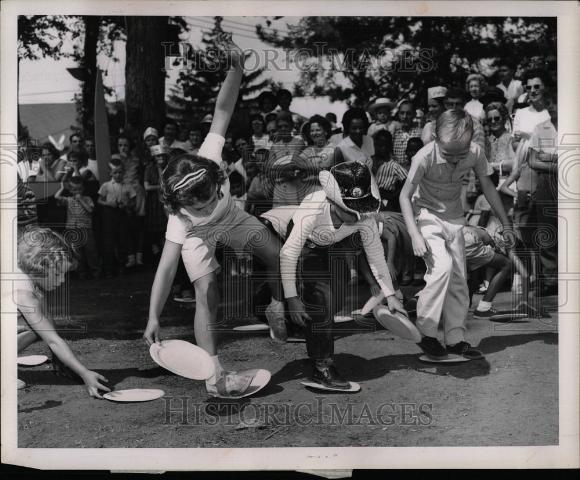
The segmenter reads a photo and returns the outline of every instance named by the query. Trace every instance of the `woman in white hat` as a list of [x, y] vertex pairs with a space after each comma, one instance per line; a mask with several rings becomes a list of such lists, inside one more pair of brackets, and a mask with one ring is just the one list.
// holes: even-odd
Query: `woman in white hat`
[[332, 329], [334, 315], [340, 310], [345, 294], [342, 271], [337, 261], [344, 257], [345, 246], [343, 241], [355, 234], [360, 234], [361, 242], [372, 272], [382, 292], [387, 299], [389, 311], [407, 313], [395, 295], [376, 220], [373, 215], [378, 211], [380, 204], [378, 189], [368, 167], [358, 162], [344, 162], [319, 174], [322, 189], [308, 195], [297, 209], [281, 208], [273, 209], [263, 215], [285, 240], [280, 256], [280, 268], [284, 293], [288, 306], [288, 312], [293, 322], [305, 328], [307, 351], [312, 363], [312, 373], [309, 383], [326, 390], [353, 391], [353, 385], [342, 377], [337, 370], [333, 362], [334, 344]]
[[369, 127], [367, 134], [371, 138], [378, 130], [388, 130], [392, 135], [397, 128], [397, 122], [389, 121], [390, 114], [394, 106], [394, 102], [387, 98], [378, 98], [368, 107], [368, 111], [374, 119], [374, 121]]
[[434, 130], [436, 119], [445, 109], [443, 102], [448, 90], [442, 86], [436, 86], [428, 88], [428, 121], [423, 128], [421, 135], [421, 139], [424, 145], [434, 140]]

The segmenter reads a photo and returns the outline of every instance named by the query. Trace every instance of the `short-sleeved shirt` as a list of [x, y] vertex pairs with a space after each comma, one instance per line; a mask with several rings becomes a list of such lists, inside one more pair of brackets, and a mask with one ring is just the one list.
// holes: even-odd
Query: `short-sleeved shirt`
[[[232, 208], [236, 208], [230, 193], [230, 183], [226, 172], [226, 180], [221, 186], [221, 191], [222, 197], [218, 201], [216, 206], [212, 213], [206, 217], [192, 217], [183, 207], [180, 211], [180, 215], [172, 214], [169, 215], [165, 238], [174, 243], [182, 245], [188, 236], [192, 235], [195, 226], [214, 224], [219, 222]], [[198, 153], [199, 156], [215, 162], [223, 168], [221, 155], [225, 141], [224, 137], [214, 133], [209, 133], [206, 137]]]
[[127, 203], [137, 195], [134, 188], [129, 184], [124, 182], [122, 183], [118, 183], [113, 179], [102, 184], [99, 190], [98, 195], [105, 198], [107, 202], [120, 203]]
[[393, 160], [382, 163], [377, 170], [375, 177], [379, 188], [389, 191], [394, 190], [397, 181], [405, 181], [407, 177], [407, 171], [399, 164]]
[[363, 135], [361, 147], [357, 146], [350, 137], [343, 138], [341, 142], [338, 145], [345, 161], [352, 162], [356, 161], [364, 164], [371, 168], [372, 166], [372, 157], [374, 154], [374, 145], [373, 141], [369, 136]]
[[469, 151], [466, 157], [458, 162], [455, 166], [449, 163], [440, 155], [438, 146], [436, 142], [431, 142], [425, 146], [413, 157], [411, 167], [408, 176], [410, 182], [418, 186], [413, 198], [413, 207], [417, 215], [422, 207], [445, 220], [456, 220], [464, 215], [461, 197], [462, 183], [472, 168], [479, 177], [490, 176], [494, 171], [487, 161], [482, 149], [476, 144], [471, 142]]
[[[92, 229], [92, 214], [83, 206], [79, 200], [73, 197], [61, 197], [58, 201], [66, 206], [67, 212], [66, 229], [76, 228]], [[94, 207], [93, 200], [87, 196], [83, 196], [83, 201], [92, 207]]]
[[507, 87], [501, 82], [495, 86], [499, 88], [504, 92], [504, 96], [507, 98], [506, 107], [511, 115], [513, 107], [520, 95], [524, 94], [524, 89], [520, 80], [512, 79]]
[[550, 116], [547, 110], [537, 111], [530, 106], [529, 107], [518, 109], [515, 115], [513, 129], [514, 132], [524, 132], [530, 135], [533, 133], [534, 129], [537, 125], [550, 119]]

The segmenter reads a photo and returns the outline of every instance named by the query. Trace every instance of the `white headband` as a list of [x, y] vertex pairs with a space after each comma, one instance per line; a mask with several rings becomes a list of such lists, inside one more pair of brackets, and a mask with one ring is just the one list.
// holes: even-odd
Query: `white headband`
[[198, 170], [187, 175], [174, 186], [175, 191], [179, 190], [187, 186], [193, 182], [200, 179], [206, 174], [207, 170], [204, 168], [199, 170]]

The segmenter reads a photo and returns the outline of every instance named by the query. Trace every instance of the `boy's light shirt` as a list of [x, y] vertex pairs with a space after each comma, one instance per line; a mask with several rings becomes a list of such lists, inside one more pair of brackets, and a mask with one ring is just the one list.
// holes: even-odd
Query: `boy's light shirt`
[[[218, 201], [216, 207], [210, 215], [205, 217], [195, 217], [191, 215], [182, 207], [179, 212], [190, 222], [189, 226], [185, 220], [174, 214], [168, 215], [168, 222], [166, 232], [166, 239], [174, 243], [183, 244], [191, 227], [217, 222], [232, 208], [236, 207], [235, 206], [230, 193], [230, 183], [226, 174], [226, 180], [220, 187], [222, 196]], [[225, 143], [224, 137], [214, 133], [209, 133], [206, 137], [198, 152], [198, 156], [214, 161], [223, 169], [224, 165], [222, 161], [222, 150]]]
[[481, 147], [473, 142], [471, 142], [468, 154], [454, 166], [441, 156], [437, 143], [433, 141], [425, 146], [413, 157], [408, 176], [409, 181], [418, 186], [411, 202], [416, 216], [422, 207], [446, 221], [464, 222], [464, 214], [461, 200], [462, 180], [468, 176], [472, 167], [479, 177], [492, 175], [493, 171], [485, 156]]

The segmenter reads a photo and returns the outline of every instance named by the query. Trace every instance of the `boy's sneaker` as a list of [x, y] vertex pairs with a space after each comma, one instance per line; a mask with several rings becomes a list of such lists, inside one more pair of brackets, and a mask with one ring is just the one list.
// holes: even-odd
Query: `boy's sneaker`
[[436, 338], [432, 337], [424, 336], [421, 341], [417, 344], [423, 351], [427, 356], [433, 359], [437, 360], [447, 358], [448, 354], [447, 350], [443, 346]]
[[283, 303], [280, 303], [281, 307], [278, 307], [271, 303], [266, 309], [265, 313], [270, 329], [270, 337], [274, 340], [280, 343], [286, 343], [288, 336], [286, 325], [284, 308]]
[[492, 307], [485, 311], [481, 311], [476, 309], [474, 312], [473, 317], [479, 319], [489, 319], [497, 315], [498, 311], [494, 308]]
[[321, 368], [313, 366], [312, 373], [310, 380], [315, 383], [328, 388], [342, 390], [349, 390], [351, 386], [350, 382], [344, 379], [338, 372], [334, 365], [329, 365], [329, 366]]
[[465, 358], [472, 360], [480, 359], [484, 358], [482, 352], [474, 348], [467, 342], [462, 341], [452, 346], [447, 346], [447, 352], [462, 356]]

